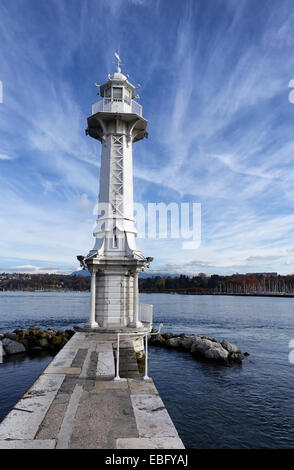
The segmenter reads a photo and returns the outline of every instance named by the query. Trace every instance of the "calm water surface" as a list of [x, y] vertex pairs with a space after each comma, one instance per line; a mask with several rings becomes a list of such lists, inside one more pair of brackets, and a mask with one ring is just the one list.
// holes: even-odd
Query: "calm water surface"
[[[153, 303], [155, 324], [164, 323], [164, 331], [199, 333], [235, 342], [243, 352], [248, 351], [250, 355], [241, 366], [226, 367], [198, 362], [187, 353], [150, 348], [150, 372], [184, 443], [189, 448], [294, 448], [294, 366], [288, 362], [289, 341], [294, 338], [294, 299], [278, 298], [173, 295], [169, 294], [140, 294], [141, 303]], [[87, 320], [90, 300], [88, 293], [0, 293], [0, 332], [36, 325], [45, 328], [65, 329]], [[0, 368], [0, 420], [4, 417], [46, 366], [50, 358], [32, 358], [17, 356], [4, 361]]]

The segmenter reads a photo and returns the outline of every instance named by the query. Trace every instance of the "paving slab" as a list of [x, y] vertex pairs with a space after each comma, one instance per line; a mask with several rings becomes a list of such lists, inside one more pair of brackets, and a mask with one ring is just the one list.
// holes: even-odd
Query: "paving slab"
[[153, 438], [156, 437], [178, 437], [177, 431], [159, 395], [150, 395], [140, 394], [138, 395], [131, 395], [132, 403], [139, 433], [139, 437]]
[[122, 381], [104, 380], [105, 381], [101, 380], [95, 382], [95, 388], [98, 390], [106, 390], [119, 389], [123, 389], [127, 390], [128, 389], [128, 385], [127, 381], [121, 380]]
[[115, 375], [115, 368], [113, 352], [111, 349], [111, 351], [107, 351], [99, 352], [97, 367], [96, 375], [99, 376], [110, 376], [114, 377]]
[[44, 374], [54, 374], [73, 375], [80, 375], [81, 371], [81, 368], [75, 367], [47, 367], [47, 368], [44, 372]]
[[180, 438], [128, 438], [126, 439], [117, 439], [116, 444], [116, 449], [185, 449], [185, 448]]
[[56, 444], [56, 440], [25, 440], [23, 439], [21, 440], [0, 441], [0, 449], [54, 449]]
[[36, 439], [44, 439], [42, 440], [51, 439], [56, 439], [57, 437], [63, 421], [71, 395], [71, 393], [60, 392], [61, 388], [60, 389], [54, 400], [51, 405], [45, 417], [40, 426], [37, 434], [36, 435]]
[[62, 423], [60, 430], [57, 437], [57, 442], [56, 449], [68, 449], [70, 441], [71, 435], [75, 420], [75, 418], [81, 397], [83, 393], [83, 387], [79, 385], [76, 385], [70, 398]]
[[109, 352], [113, 353], [112, 341], [105, 342], [105, 341], [103, 342], [98, 342], [96, 345], [96, 351], [99, 352]]
[[159, 395], [159, 394], [156, 388], [152, 379], [142, 380], [140, 380], [128, 379], [128, 382], [131, 394], [134, 395], [144, 394], [151, 395]]

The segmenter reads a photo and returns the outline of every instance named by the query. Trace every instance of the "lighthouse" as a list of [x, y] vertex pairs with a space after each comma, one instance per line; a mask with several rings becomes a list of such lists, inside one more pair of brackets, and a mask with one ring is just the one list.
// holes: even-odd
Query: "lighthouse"
[[150, 265], [152, 258], [145, 258], [136, 246], [136, 231], [134, 215], [133, 180], [133, 145], [147, 137], [147, 121], [143, 117], [142, 106], [135, 100], [139, 86], [135, 87], [121, 71], [121, 61], [119, 55], [115, 54], [117, 61], [115, 71], [104, 84], [98, 85], [100, 92], [100, 99], [92, 105], [92, 113], [88, 120], [87, 135], [101, 143], [101, 156], [100, 183], [98, 203], [98, 217], [94, 231], [95, 243], [93, 248], [86, 257], [78, 256], [82, 266], [87, 267], [91, 275], [91, 296], [90, 315], [88, 327], [102, 331], [122, 331], [131, 329], [140, 330], [144, 329], [143, 319], [152, 316], [152, 306], [140, 305], [139, 300], [138, 277], [140, 272]]

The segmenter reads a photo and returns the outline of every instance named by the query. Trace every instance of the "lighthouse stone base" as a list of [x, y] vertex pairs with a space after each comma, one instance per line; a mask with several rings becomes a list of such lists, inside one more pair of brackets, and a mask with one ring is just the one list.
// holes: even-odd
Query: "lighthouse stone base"
[[[146, 265], [146, 259], [143, 257], [137, 260], [135, 257], [121, 256], [113, 256], [97, 255], [86, 259], [86, 263], [91, 275], [91, 313], [88, 328], [115, 332], [122, 332], [122, 329], [133, 330], [140, 329], [143, 333], [144, 327], [140, 321], [139, 314], [140, 310], [139, 299], [138, 278], [139, 272], [143, 270]], [[151, 323], [152, 317], [149, 322]]]

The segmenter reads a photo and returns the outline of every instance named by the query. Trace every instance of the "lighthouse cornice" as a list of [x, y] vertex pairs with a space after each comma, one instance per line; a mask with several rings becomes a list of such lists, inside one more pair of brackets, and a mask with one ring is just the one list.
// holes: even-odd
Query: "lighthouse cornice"
[[[146, 130], [148, 122], [147, 120], [136, 114], [126, 113], [122, 114], [114, 113], [104, 113], [100, 112], [93, 115], [88, 118], [88, 127], [86, 130], [86, 134], [100, 141], [105, 143], [108, 137], [112, 135], [122, 135], [126, 136], [128, 145], [130, 142], [134, 143], [148, 136]], [[120, 127], [119, 123], [123, 124]]]

